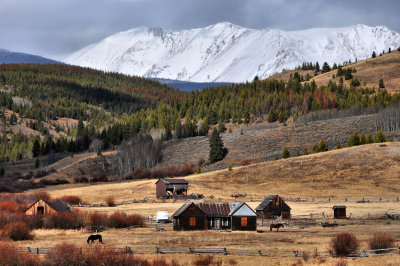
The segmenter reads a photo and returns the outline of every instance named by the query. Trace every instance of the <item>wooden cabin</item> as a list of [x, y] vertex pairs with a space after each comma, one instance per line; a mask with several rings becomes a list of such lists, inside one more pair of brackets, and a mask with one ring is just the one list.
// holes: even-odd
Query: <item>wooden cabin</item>
[[245, 203], [236, 202], [232, 203], [206, 203], [191, 202], [186, 203], [173, 214], [173, 226], [174, 230], [250, 230], [256, 230], [256, 220], [257, 216], [255, 212]]
[[256, 210], [257, 216], [263, 219], [275, 219], [279, 217], [281, 217], [284, 219], [290, 219], [291, 216], [290, 211], [291, 213], [291, 208], [284, 202], [283, 198], [278, 195], [269, 195], [257, 206]]
[[338, 205], [340, 206], [333, 206], [334, 214], [334, 218], [339, 219], [347, 218], [346, 213], [346, 206], [342, 205]]
[[60, 200], [57, 200], [53, 202], [46, 201], [42, 200], [38, 200], [33, 204], [25, 211], [25, 215], [45, 215], [54, 214], [60, 212], [69, 212], [71, 211], [69, 205], [64, 202]]
[[156, 185], [156, 197], [159, 198], [169, 198], [175, 196], [173, 195], [182, 196], [186, 196], [187, 194], [188, 186], [189, 182], [187, 180], [183, 179], [167, 179], [161, 178], [155, 183]]

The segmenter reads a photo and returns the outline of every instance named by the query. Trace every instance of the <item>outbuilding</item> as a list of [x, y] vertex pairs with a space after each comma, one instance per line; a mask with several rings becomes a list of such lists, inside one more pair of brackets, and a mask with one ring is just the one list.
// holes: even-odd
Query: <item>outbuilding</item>
[[268, 195], [256, 208], [256, 210], [257, 216], [263, 219], [274, 219], [280, 217], [284, 219], [290, 219], [291, 215], [291, 213], [290, 215], [291, 209], [279, 195]]
[[180, 207], [173, 215], [173, 226], [174, 230], [206, 230], [210, 229], [219, 230], [256, 230], [256, 223], [257, 215], [245, 202], [221, 203], [207, 203], [189, 202]]
[[60, 200], [53, 201], [53, 202], [42, 200], [40, 199], [33, 204], [26, 210], [24, 211], [25, 215], [45, 215], [54, 214], [60, 212], [70, 212], [70, 206], [64, 202]]
[[347, 218], [346, 213], [346, 206], [342, 205], [335, 205], [334, 207], [333, 205], [334, 214], [334, 218], [339, 219]]
[[188, 187], [189, 182], [187, 180], [183, 179], [167, 179], [161, 178], [155, 183], [156, 185], [156, 197], [159, 198], [167, 198], [175, 196], [173, 195], [181, 196], [185, 196], [187, 195]]

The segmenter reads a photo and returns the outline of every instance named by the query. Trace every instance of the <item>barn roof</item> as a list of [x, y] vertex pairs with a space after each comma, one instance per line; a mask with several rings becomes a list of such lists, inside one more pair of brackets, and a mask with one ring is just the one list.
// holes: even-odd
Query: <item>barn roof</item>
[[210, 203], [192, 202], [188, 202], [190, 203], [186, 203], [179, 208], [172, 216], [175, 217], [179, 216], [185, 211], [193, 204], [199, 208], [206, 216], [211, 217], [228, 217], [232, 215], [242, 207], [246, 204], [243, 202], [238, 202], [224, 203], [220, 202], [216, 203]]
[[55, 200], [57, 201], [51, 202], [45, 201], [50, 207], [59, 212], [69, 212], [70, 210], [70, 209], [69, 205], [64, 202], [60, 200]]
[[[57, 200], [53, 202], [42, 200], [53, 209], [59, 212], [69, 212], [70, 210], [70, 206], [61, 200], [57, 199], [59, 200]], [[40, 199], [36, 201], [25, 210], [26, 211], [30, 209], [33, 206], [39, 201], [42, 199]]]
[[188, 184], [189, 182], [187, 180], [183, 179], [168, 179], [160, 178], [156, 183], [156, 184], [160, 181], [164, 182], [166, 184]]
[[[256, 207], [256, 211], [263, 211], [270, 203], [272, 201], [278, 197], [278, 195], [269, 195]], [[287, 207], [290, 209], [292, 209], [289, 206]]]

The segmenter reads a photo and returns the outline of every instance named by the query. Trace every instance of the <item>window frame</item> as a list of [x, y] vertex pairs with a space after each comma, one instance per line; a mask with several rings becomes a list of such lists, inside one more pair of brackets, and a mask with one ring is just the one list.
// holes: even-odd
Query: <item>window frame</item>
[[247, 227], [248, 223], [248, 221], [247, 217], [241, 217], [241, 226], [243, 227]]

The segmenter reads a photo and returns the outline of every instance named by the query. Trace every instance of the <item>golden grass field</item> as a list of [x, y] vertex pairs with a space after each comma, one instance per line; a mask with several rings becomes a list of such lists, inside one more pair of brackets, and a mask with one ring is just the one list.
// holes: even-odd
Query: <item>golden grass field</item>
[[[310, 258], [306, 261], [302, 258], [289, 257], [285, 258], [269, 257], [230, 256], [216, 255], [214, 259], [219, 260], [225, 265], [230, 265], [235, 261], [240, 265], [291, 265], [295, 264], [312, 265], [334, 265], [338, 259], [311, 258], [314, 249], [322, 251], [328, 250], [331, 237], [341, 231], [352, 231], [361, 242], [361, 248], [366, 250], [369, 237], [375, 232], [380, 231], [391, 232], [400, 242], [400, 222], [382, 219], [385, 213], [400, 214], [400, 201], [385, 201], [400, 196], [400, 143], [384, 143], [367, 145], [274, 161], [233, 168], [233, 171], [224, 170], [190, 176], [186, 178], [190, 182], [189, 193], [204, 193], [206, 201], [233, 201], [232, 194], [240, 193], [248, 195], [237, 200], [245, 201], [254, 209], [265, 195], [278, 194], [286, 198], [301, 198], [309, 201], [288, 201], [294, 216], [325, 213], [326, 219], [317, 222], [328, 221], [332, 222], [332, 205], [347, 205], [347, 215], [351, 214], [356, 219], [338, 220], [339, 224], [347, 225], [334, 228], [323, 228], [317, 224], [304, 228], [297, 226], [284, 228], [281, 232], [269, 232], [268, 228], [260, 228], [268, 232], [263, 233], [251, 232], [223, 232], [211, 231], [179, 232], [173, 231], [171, 225], [166, 225], [166, 232], [159, 232], [154, 228], [124, 229], [109, 229], [102, 233], [105, 244], [120, 247], [130, 246], [193, 247], [221, 247], [247, 249], [280, 250], [305, 250], [310, 252]], [[157, 211], [169, 211], [170, 215], [182, 205], [184, 201], [160, 200], [155, 198], [155, 180], [139, 180], [120, 183], [106, 183], [93, 185], [71, 184], [45, 188], [53, 198], [69, 195], [76, 195], [90, 203], [104, 203], [106, 197], [113, 196], [118, 204], [125, 200], [125, 204], [114, 207], [82, 207], [78, 210], [86, 212], [98, 211], [110, 214], [116, 211], [141, 214], [147, 217], [155, 216]], [[35, 239], [31, 241], [21, 241], [20, 245], [35, 247], [50, 247], [64, 241], [85, 245], [89, 233], [85, 230], [34, 230]], [[349, 265], [400, 265], [400, 255], [381, 257], [347, 259]], [[163, 256], [169, 260], [174, 258], [184, 265], [191, 265], [195, 255], [146, 255], [145, 257]], [[363, 198], [375, 199], [383, 198], [382, 202], [362, 203], [354, 202]], [[133, 203], [133, 199], [140, 200], [147, 198], [147, 203]], [[370, 212], [372, 220], [359, 220]], [[312, 198], [326, 200], [323, 202], [312, 202]], [[327, 202], [329, 197], [333, 202]]]

